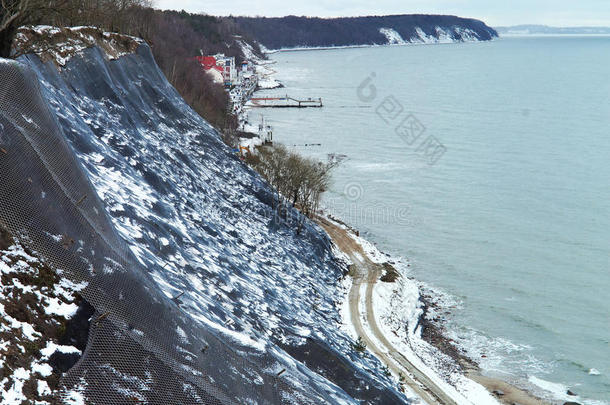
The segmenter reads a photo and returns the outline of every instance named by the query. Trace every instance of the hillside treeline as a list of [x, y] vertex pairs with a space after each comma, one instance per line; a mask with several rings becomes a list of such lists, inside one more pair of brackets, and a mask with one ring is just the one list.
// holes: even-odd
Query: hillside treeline
[[403, 39], [407, 40], [413, 37], [417, 37], [417, 28], [421, 29], [426, 35], [437, 37], [437, 27], [453, 32], [457, 41], [461, 39], [460, 29], [468, 29], [474, 32], [479, 40], [489, 40], [498, 35], [494, 30], [481, 21], [477, 20], [444, 15], [412, 15], [372, 16], [365, 17], [323, 18], [290, 16], [278, 18], [256, 17], [228, 17], [243, 31], [248, 33], [257, 39], [261, 44], [270, 49], [276, 49], [296, 47], [315, 47], [382, 44], [387, 43], [387, 38], [379, 32], [379, 28], [391, 28], [400, 34]]
[[222, 86], [214, 83], [208, 75], [203, 74], [199, 64], [191, 58], [201, 54], [224, 53], [231, 56], [236, 56], [239, 61], [242, 57], [241, 50], [236, 41], [235, 35], [240, 35], [247, 40], [233, 21], [205, 15], [191, 14], [184, 12], [153, 10], [147, 0], [3, 0], [1, 7], [0, 24], [0, 57], [7, 57], [19, 50], [11, 49], [13, 41], [19, 27], [27, 25], [78, 26], [94, 26], [105, 30], [143, 38], [151, 47], [155, 60], [167, 78], [190, 106], [212, 124], [222, 129], [233, 130], [236, 126], [235, 118], [228, 114], [228, 97]]

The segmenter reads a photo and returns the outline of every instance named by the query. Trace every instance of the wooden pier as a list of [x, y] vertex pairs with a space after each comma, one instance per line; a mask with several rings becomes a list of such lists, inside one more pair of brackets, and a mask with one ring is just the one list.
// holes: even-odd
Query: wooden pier
[[318, 108], [323, 106], [322, 99], [320, 98], [309, 98], [302, 100], [296, 99], [287, 95], [284, 97], [265, 97], [251, 98], [249, 103], [252, 107], [271, 108], [301, 108], [316, 107]]

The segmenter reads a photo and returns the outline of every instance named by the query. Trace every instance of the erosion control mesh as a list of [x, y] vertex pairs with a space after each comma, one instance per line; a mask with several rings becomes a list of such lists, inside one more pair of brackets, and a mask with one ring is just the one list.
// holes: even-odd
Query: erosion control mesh
[[203, 404], [260, 403], [332, 403], [325, 393], [311, 388], [305, 380], [299, 388], [284, 378], [292, 372], [265, 350], [224, 341], [200, 324], [195, 324], [182, 312], [178, 300], [169, 299], [162, 293], [113, 228], [102, 203], [66, 141], [58, 123], [42, 97], [36, 75], [22, 64], [1, 60], [0, 68], [0, 223], [71, 281], [88, 283], [81, 295], [97, 310], [91, 322], [88, 345], [79, 362], [62, 377], [60, 395], [64, 401], [70, 392], [78, 391], [92, 404], [126, 403]]

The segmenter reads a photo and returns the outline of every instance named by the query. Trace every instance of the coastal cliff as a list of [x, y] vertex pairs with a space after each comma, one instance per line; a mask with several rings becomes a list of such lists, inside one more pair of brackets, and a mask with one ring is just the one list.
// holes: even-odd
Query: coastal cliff
[[320, 18], [290, 16], [278, 18], [254, 17], [230, 17], [242, 31], [248, 33], [266, 48], [271, 50], [288, 48], [317, 47], [328, 47], [417, 43], [484, 41], [490, 40], [498, 36], [497, 32], [480, 20], [444, 15], [413, 15], [374, 16], [324, 19]]
[[[340, 283], [347, 266], [333, 254], [329, 238], [319, 227], [307, 220], [299, 235], [295, 224], [273, 216], [273, 191], [258, 175], [233, 155], [214, 128], [193, 111], [165, 79], [146, 44], [126, 38], [129, 47], [116, 48], [116, 37], [81, 30], [56, 32], [70, 37], [72, 47], [42, 58], [31, 53], [0, 64], [0, 226], [10, 242], [0, 248], [35, 253], [30, 270], [19, 267], [17, 254], [3, 253], [3, 272], [15, 279], [36, 271], [40, 259], [53, 282], [78, 284], [78, 298], [65, 299], [72, 310], [82, 298], [90, 310], [87, 347], [69, 347], [61, 340], [40, 329], [53, 320], [45, 318], [36, 324], [28, 314], [7, 307], [7, 334], [0, 335], [2, 345], [29, 347], [19, 359], [0, 357], [0, 364], [5, 364], [2, 387], [11, 387], [10, 397], [41, 402], [47, 397], [78, 398], [85, 403], [264, 403], [410, 403], [376, 358], [355, 352], [352, 339], [341, 328], [337, 304], [346, 292]], [[67, 348], [78, 355], [68, 369], [57, 370], [46, 361]], [[53, 293], [47, 292], [35, 308], [47, 308]], [[44, 397], [28, 387], [45, 386]], [[18, 330], [32, 331], [14, 342]], [[45, 383], [42, 377], [55, 375], [54, 382]], [[60, 322], [69, 322], [71, 311]]]

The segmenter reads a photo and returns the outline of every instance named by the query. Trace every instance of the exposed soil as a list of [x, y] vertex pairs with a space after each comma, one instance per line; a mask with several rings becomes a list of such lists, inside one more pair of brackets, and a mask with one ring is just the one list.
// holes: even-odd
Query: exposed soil
[[83, 49], [95, 46], [100, 47], [109, 57], [114, 58], [126, 53], [133, 53], [142, 41], [130, 36], [107, 32], [94, 27], [80, 27], [76, 28], [62, 27], [49, 27], [43, 30], [36, 30], [30, 27], [21, 27], [13, 45], [16, 54], [24, 54], [33, 53], [39, 56], [43, 62], [50, 60], [60, 66], [60, 58], [66, 58]]
[[396, 269], [391, 264], [386, 262], [386, 263], [381, 264], [384, 270], [384, 274], [381, 276], [380, 280], [384, 282], [395, 282], [400, 276], [400, 275]]
[[0, 250], [4, 250], [11, 246], [14, 242], [12, 237], [8, 232], [4, 230], [4, 228], [0, 226]]

